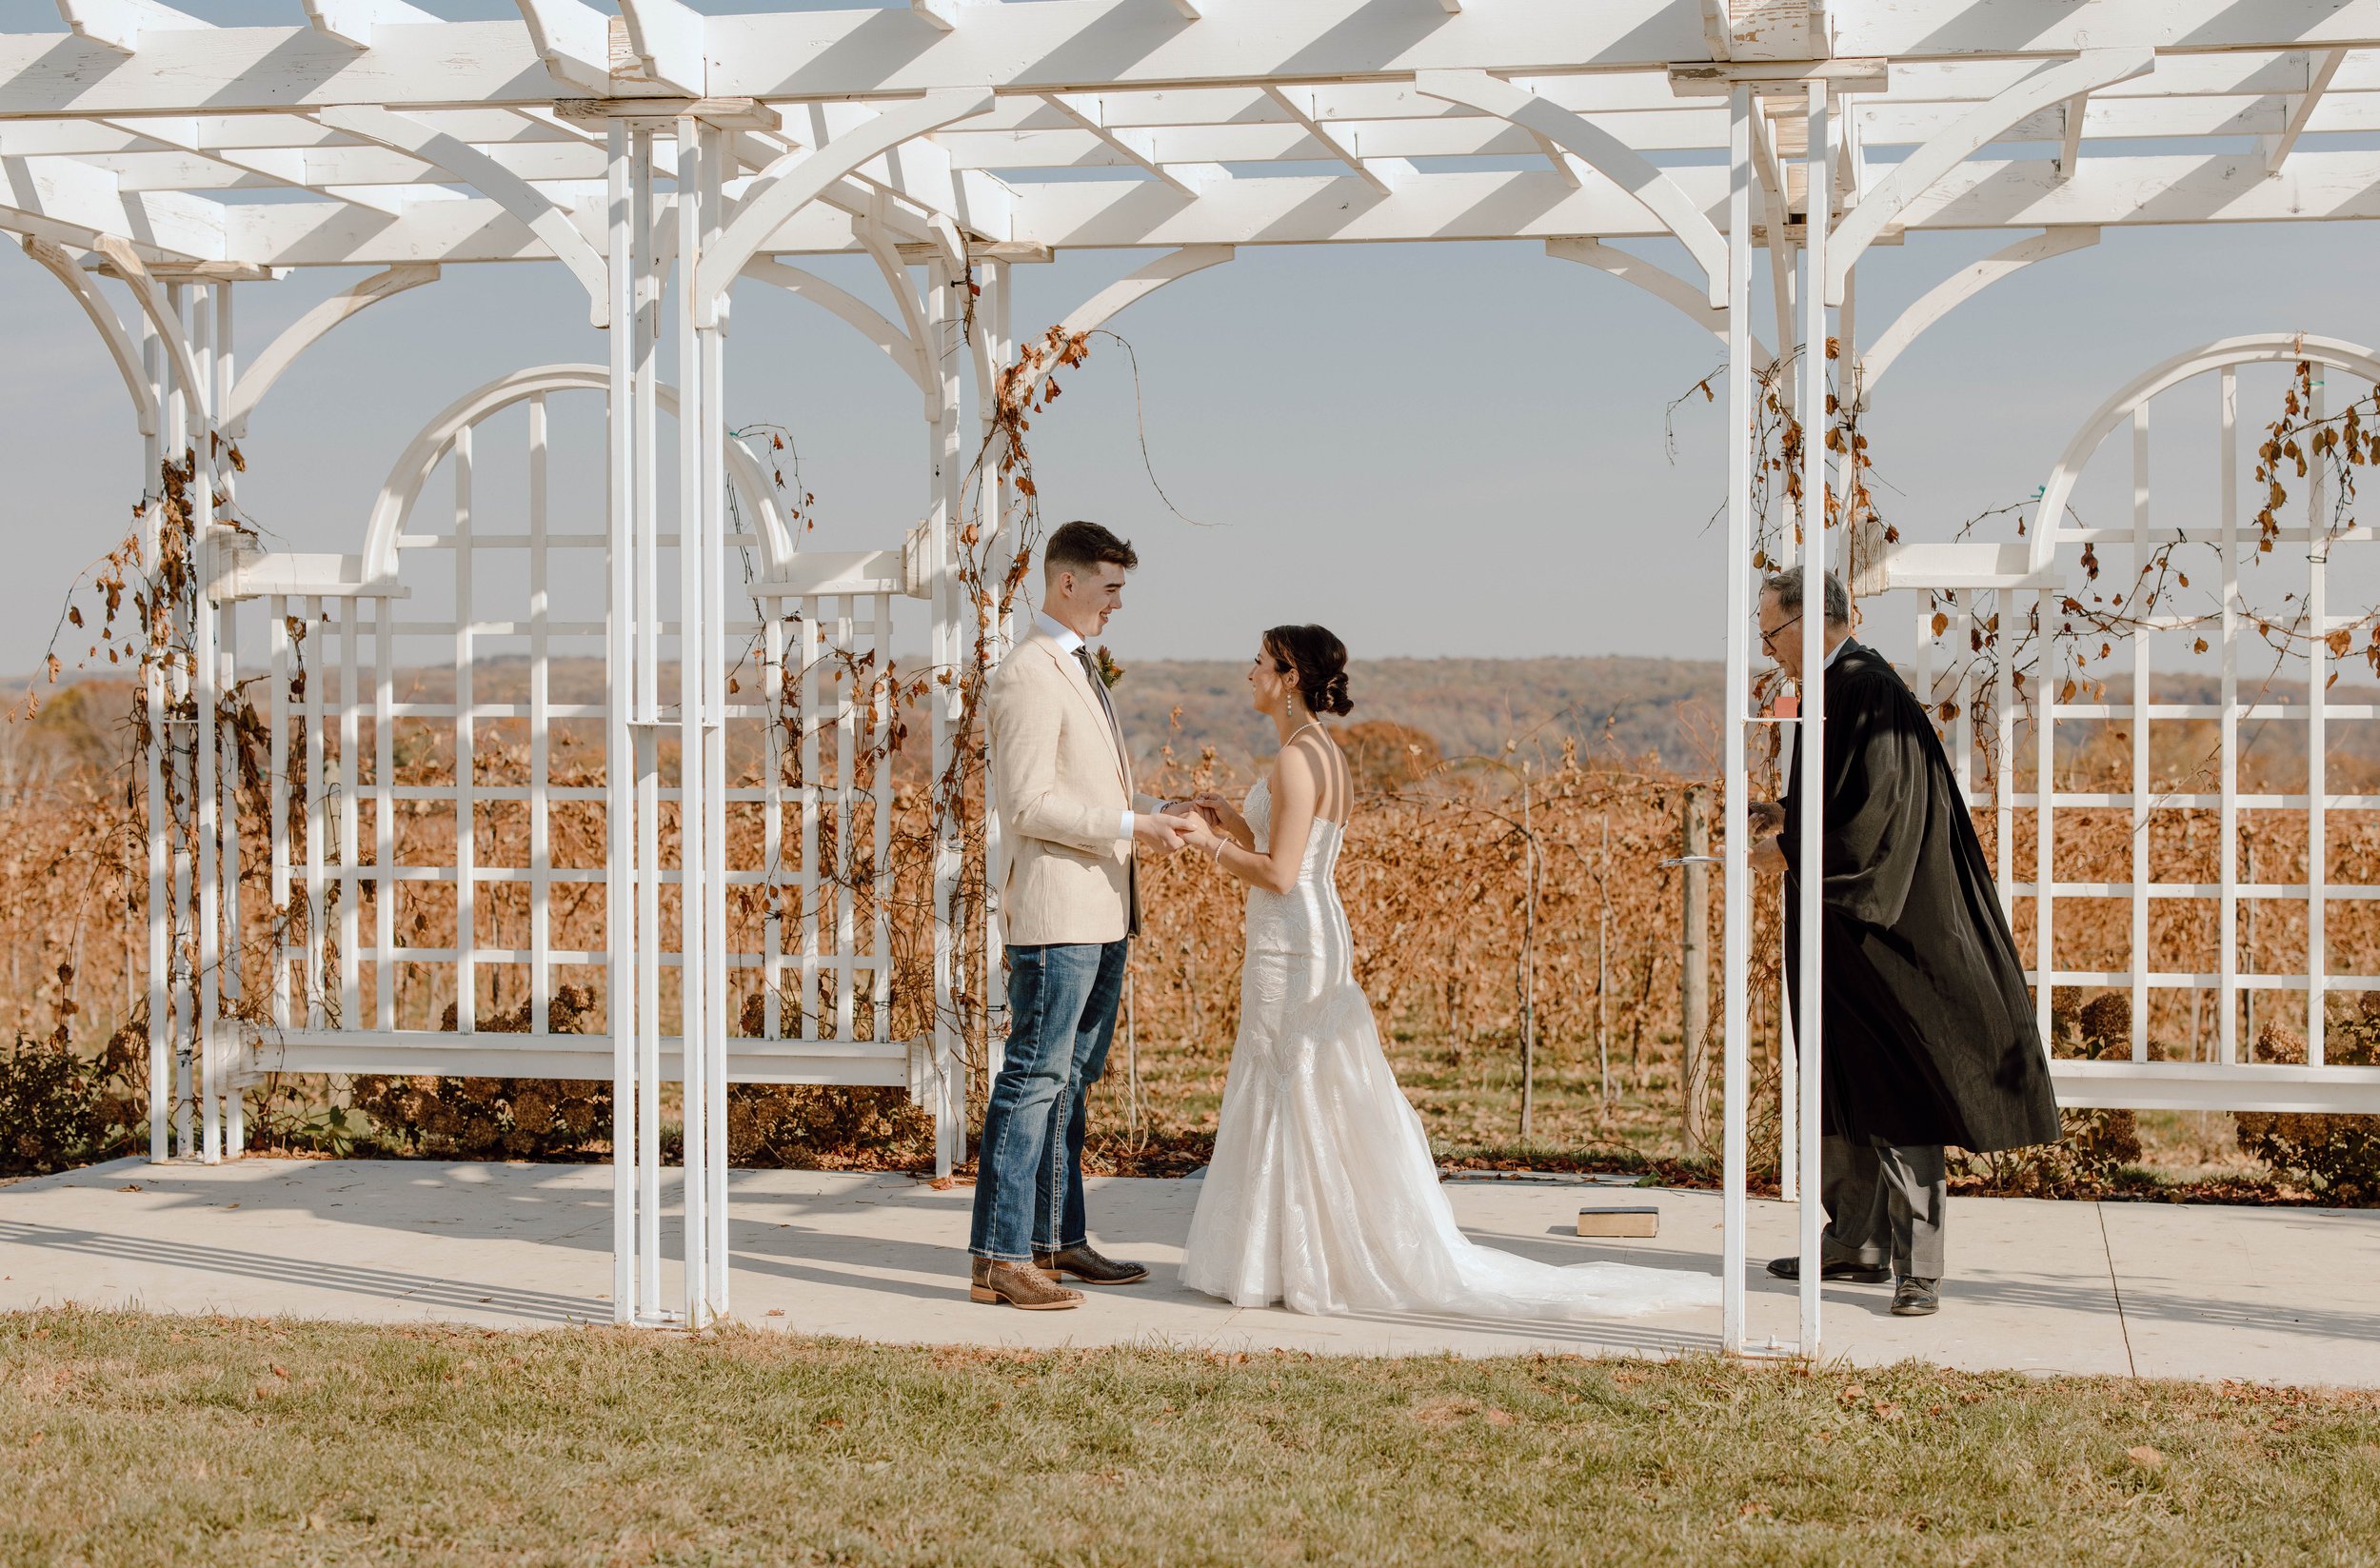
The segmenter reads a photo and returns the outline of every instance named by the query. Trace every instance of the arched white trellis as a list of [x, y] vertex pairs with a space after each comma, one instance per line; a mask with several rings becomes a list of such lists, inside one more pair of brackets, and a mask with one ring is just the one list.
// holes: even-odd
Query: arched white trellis
[[[463, 395], [428, 422], [406, 447], [380, 488], [367, 522], [362, 562], [365, 583], [394, 580], [404, 527], [429, 476], [453, 454], [459, 436], [511, 407], [572, 390], [610, 393], [610, 367], [597, 364], [565, 364], [533, 367], [508, 373]], [[767, 578], [778, 579], [792, 569], [796, 547], [774, 489], [755, 456], [740, 443], [730, 439], [723, 450], [741, 507], [760, 525], [755, 538]], [[664, 385], [655, 388], [660, 409], [674, 419], [679, 406], [676, 388]]]
[[[2373, 717], [2370, 705], [2331, 701], [2335, 665], [2327, 635], [2358, 620], [2330, 616], [2327, 590], [2335, 549], [2367, 547], [2372, 528], [2330, 526], [2320, 474], [2313, 475], [2305, 521], [2281, 526], [2275, 542], [2305, 548], [2307, 586], [2297, 607], [2268, 602], [2261, 614], [2281, 622], [2301, 615], [2308, 662], [2302, 691], [2243, 703], [2241, 659], [2258, 613], [2241, 568], [2258, 541], [2243, 528], [2237, 375], [2249, 367], [2311, 365], [2370, 384], [2380, 383], [2380, 355], [2357, 345], [2295, 333], [2231, 337], [2178, 353], [2131, 380], [2083, 421], [2046, 477], [2025, 540], [2000, 545], [1912, 545], [1890, 559], [1892, 586], [1930, 591], [1919, 611], [1920, 681], [1952, 714], [1950, 742], [1976, 802], [1995, 811], [2000, 892], [2011, 908], [2030, 911], [2032, 977], [2045, 1040], [2055, 988], [2126, 990], [2132, 1018], [2130, 1059], [2053, 1062], [2053, 1074], [2063, 1104], [2360, 1112], [2380, 1110], [2380, 1072], [2324, 1062], [2327, 996], [2380, 988], [2380, 976], [2334, 973], [2326, 930], [2329, 904], [2371, 897], [2370, 886], [2333, 880], [2325, 846], [2332, 814], [2380, 810], [2380, 797], [2338, 792], [2327, 781], [2327, 722]], [[2206, 627], [2221, 670], [2215, 704], [2159, 700], [2152, 688], [2152, 636], [2172, 616], [2128, 634], [2131, 669], [2118, 701], [2075, 700], [2055, 689], [2047, 659], [2024, 710], [2007, 655], [1998, 658], [1989, 691], [1968, 649], [1996, 621], [2004, 649], [2023, 615], [2050, 627], [2079, 579], [2078, 553], [2131, 551], [2135, 574], [2174, 543], [2211, 545], [2219, 560], [2218, 611]], [[2163, 397], [2192, 395], [2200, 385], [2211, 389], [2220, 479], [2212, 500], [2159, 501], [2150, 462], [2151, 410]], [[2058, 726], [2112, 721], [2127, 725], [2131, 753], [2130, 787], [2116, 793], [2058, 784]], [[2130, 911], [2130, 961], [2117, 968], [2070, 962], [2056, 937], [2058, 901], [2076, 899], [2122, 899]], [[2301, 903], [2308, 935], [2303, 972], [2257, 975], [2246, 964], [2241, 917], [2243, 900]], [[2130, 876], [2115, 882], [2071, 872], [2057, 824], [2060, 810], [2128, 811]], [[2214, 972], [2159, 970], [2152, 962], [2152, 910], [2167, 900], [2200, 900], [2215, 908]], [[2256, 794], [2241, 784], [2242, 718], [2304, 728], [2305, 789]], [[2304, 995], [2305, 1062], [2256, 1062], [2241, 1037], [2238, 997], [2265, 992]], [[2250, 879], [2240, 858], [2243, 809], [2283, 814], [2304, 822], [2309, 846], [2302, 877]], [[2211, 786], [2160, 786], [2150, 771], [2153, 724], [2196, 719], [2217, 724]], [[2214, 880], [2158, 878], [2150, 852], [2159, 813], [2215, 812]], [[2088, 469], [2123, 432], [2130, 432], [2132, 517], [2122, 526], [2089, 526], [2071, 517], [2071, 503]], [[2211, 1048], [2204, 1058], [2152, 1055], [2152, 1000], [2190, 989], [2214, 997]], [[1931, 626], [1937, 596], [1948, 621], [1939, 639]], [[2031, 835], [2031, 864], [2019, 867], [2019, 834]], [[1988, 781], [1973, 772], [1984, 754], [1997, 759]], [[2031, 779], [2019, 768], [2029, 742]]]

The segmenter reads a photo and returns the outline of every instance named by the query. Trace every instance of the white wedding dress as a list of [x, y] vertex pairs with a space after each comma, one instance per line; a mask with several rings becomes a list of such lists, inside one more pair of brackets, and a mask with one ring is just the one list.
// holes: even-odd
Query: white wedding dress
[[[1458, 1232], [1418, 1118], [1395, 1082], [1367, 999], [1352, 976], [1352, 937], [1334, 880], [1344, 827], [1316, 819], [1296, 886], [1285, 895], [1254, 888], [1247, 894], [1240, 1020], [1214, 1149], [1190, 1228], [1180, 1278], [1189, 1286], [1245, 1307], [1280, 1302], [1306, 1314], [1384, 1311], [1590, 1320], [1717, 1305], [1720, 1283], [1714, 1275], [1600, 1262], [1561, 1267], [1475, 1244]], [[1269, 843], [1270, 789], [1261, 782], [1249, 793], [1244, 815], [1260, 847]]]

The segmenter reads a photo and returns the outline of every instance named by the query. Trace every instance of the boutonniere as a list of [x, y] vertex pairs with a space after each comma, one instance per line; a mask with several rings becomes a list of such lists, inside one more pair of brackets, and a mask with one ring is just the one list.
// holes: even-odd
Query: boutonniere
[[1124, 668], [1115, 661], [1106, 645], [1102, 645], [1097, 649], [1096, 665], [1103, 686], [1111, 691], [1121, 680], [1125, 672]]

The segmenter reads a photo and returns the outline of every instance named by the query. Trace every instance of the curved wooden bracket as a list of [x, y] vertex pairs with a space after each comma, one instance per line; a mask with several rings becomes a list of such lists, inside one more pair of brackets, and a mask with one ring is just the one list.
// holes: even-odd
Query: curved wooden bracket
[[883, 217], [883, 199], [881, 192], [872, 200], [870, 215], [854, 222], [853, 231], [879, 268], [902, 316], [915, 366], [913, 374], [923, 400], [923, 417], [930, 423], [940, 418], [941, 390], [933, 363], [934, 347], [930, 339], [924, 303], [909, 279], [906, 267], [885, 231]]
[[130, 288], [136, 300], [156, 329], [198, 424], [202, 428], [210, 423], [208, 391], [210, 382], [201, 371], [181, 321], [163, 288], [128, 241], [109, 234], [97, 238], [97, 249]]
[[2154, 51], [2142, 48], [2086, 50], [2073, 59], [2039, 69], [1973, 109], [1910, 154], [1852, 208], [1827, 237], [1826, 304], [1840, 306], [1848, 274], [1868, 247], [1920, 196], [1976, 149], [1999, 138], [2023, 119], [2051, 106], [2149, 72], [2154, 66]]
[[2001, 279], [2034, 263], [2097, 244], [2101, 232], [2096, 228], [2054, 228], [2011, 245], [1965, 268], [1908, 306], [1869, 348], [1858, 355], [1856, 406], [1865, 408], [1870, 391], [1914, 339], [1956, 307]]
[[364, 140], [414, 156], [471, 185], [530, 228], [575, 276], [590, 296], [590, 324], [599, 327], [609, 325], [609, 282], [606, 262], [565, 210], [506, 167], [461, 139], [410, 117], [370, 105], [327, 107], [316, 114], [320, 123]]
[[[1729, 338], [1726, 308], [1710, 307], [1691, 283], [1645, 259], [1588, 237], [1550, 239], [1545, 246], [1548, 255], [1596, 268], [1668, 302], [1725, 344]], [[1771, 358], [1768, 350], [1755, 336], [1749, 337], [1755, 361], [1765, 363]]]
[[74, 259], [63, 247], [27, 235], [22, 242], [27, 254], [65, 285], [102, 336], [132, 399], [138, 430], [145, 438], [158, 434], [158, 413], [139, 347], [120, 318]]
[[[1067, 337], [1099, 329], [1121, 311], [1174, 281], [1234, 259], [1237, 248], [1228, 245], [1193, 245], [1164, 253], [1113, 283], [1064, 317], [1057, 330]], [[1046, 365], [1035, 378], [1035, 391], [1056, 367]]]
[[441, 269], [436, 264], [396, 265], [354, 284], [317, 305], [284, 331], [241, 374], [228, 401], [222, 430], [228, 439], [241, 439], [257, 405], [275, 382], [304, 351], [341, 324], [376, 302], [438, 279]]
[[826, 308], [873, 342], [922, 392], [930, 389], [931, 377], [915, 343], [888, 320], [858, 297], [817, 275], [764, 256], [747, 263], [743, 275], [778, 287]]
[[928, 91], [922, 98], [886, 109], [849, 133], [815, 150], [791, 151], [763, 171], [726, 226], [696, 264], [695, 325], [715, 326], [719, 304], [746, 265], [785, 222], [839, 180], [902, 143], [989, 109], [996, 98], [988, 89], [952, 89]]
[[1711, 220], [1668, 175], [1618, 138], [1570, 110], [1481, 70], [1432, 70], [1417, 73], [1415, 86], [1422, 94], [1469, 107], [1506, 121], [1579, 157], [1630, 193], [1683, 245], [1705, 272], [1711, 308], [1725, 307], [1727, 267], [1725, 243]]

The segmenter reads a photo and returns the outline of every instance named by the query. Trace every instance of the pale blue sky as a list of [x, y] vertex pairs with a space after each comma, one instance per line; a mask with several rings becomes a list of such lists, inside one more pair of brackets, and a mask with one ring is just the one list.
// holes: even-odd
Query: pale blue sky
[[[1167, 511], [1144, 473], [1123, 353], [1103, 342], [1035, 434], [1048, 516], [1095, 516], [1136, 540], [1146, 562], [1110, 640], [1141, 657], [1237, 655], [1254, 628], [1286, 619], [1325, 621], [1361, 655], [1717, 654], [1722, 637], [1719, 530], [1705, 526], [1723, 493], [1719, 419], [1697, 400], [1679, 410], [1675, 462], [1663, 450], [1663, 408], [1720, 362], [1716, 343], [1665, 305], [1530, 244], [1241, 249], [1239, 259], [1164, 289], [1116, 322], [1138, 351], [1150, 462], [1189, 523]], [[1962, 517], [2030, 495], [2080, 419], [2135, 371], [2181, 348], [2231, 333], [2288, 329], [2380, 342], [2370, 228], [2350, 223], [2123, 231], [2001, 283], [1921, 339], [1883, 387], [1869, 426], [1892, 514], [1910, 537], [1942, 537]], [[299, 549], [355, 549], [373, 491], [412, 431], [461, 391], [522, 365], [605, 358], [580, 292], [557, 266], [464, 267], [345, 326], [279, 385], [252, 424], [242, 499], [263, 524]], [[11, 568], [0, 585], [0, 668], [34, 665], [75, 571], [115, 541], [141, 485], [138, 446], [112, 366], [56, 283], [10, 248], [0, 253], [0, 465]], [[923, 440], [913, 390], [872, 347], [822, 310], [745, 285], [730, 344], [730, 419], [793, 428], [828, 546], [891, 545], [924, 505]], [[1878, 332], [1901, 305], [2005, 237], [1920, 234], [1862, 263], [1862, 333]], [[1140, 258], [1106, 252], [1018, 269], [1017, 328], [1051, 323]], [[242, 288], [242, 352], [250, 356], [308, 304], [359, 273], [349, 269]], [[219, 21], [285, 16], [286, 0], [220, 0], [189, 7]], [[873, 293], [873, 276], [836, 258], [819, 269]], [[10, 0], [10, 25], [33, 26], [53, 8]], [[442, 13], [474, 15], [476, 0], [440, 0]]]

